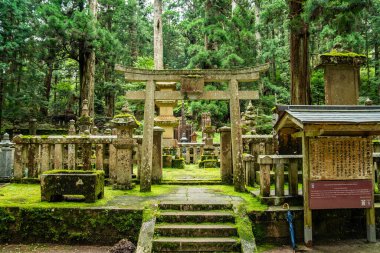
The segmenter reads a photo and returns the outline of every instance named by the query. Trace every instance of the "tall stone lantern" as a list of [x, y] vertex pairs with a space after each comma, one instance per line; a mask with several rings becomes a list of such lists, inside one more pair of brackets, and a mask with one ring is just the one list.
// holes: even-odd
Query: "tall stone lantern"
[[112, 121], [111, 120], [113, 126], [117, 132], [117, 139], [112, 142], [117, 151], [116, 166], [116, 181], [114, 185], [114, 189], [130, 189], [133, 187], [132, 182], [132, 176], [133, 160], [132, 156], [133, 152], [133, 147], [137, 144], [133, 137], [133, 132], [140, 124], [129, 109], [127, 103], [123, 108], [121, 114], [115, 115]]
[[328, 53], [323, 54], [319, 57], [321, 63], [318, 67], [324, 68], [325, 94], [325, 105], [358, 105], [360, 78], [360, 66], [366, 62], [366, 56], [342, 50], [338, 46], [337, 48]]

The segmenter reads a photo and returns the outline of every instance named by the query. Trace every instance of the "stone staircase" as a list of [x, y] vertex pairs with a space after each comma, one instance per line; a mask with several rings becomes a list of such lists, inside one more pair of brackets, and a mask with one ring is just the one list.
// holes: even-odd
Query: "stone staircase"
[[241, 247], [235, 222], [235, 218], [231, 204], [200, 204], [166, 203], [161, 203], [159, 206], [160, 211], [156, 221], [155, 230], [155, 235], [153, 241], [153, 252], [241, 252]]

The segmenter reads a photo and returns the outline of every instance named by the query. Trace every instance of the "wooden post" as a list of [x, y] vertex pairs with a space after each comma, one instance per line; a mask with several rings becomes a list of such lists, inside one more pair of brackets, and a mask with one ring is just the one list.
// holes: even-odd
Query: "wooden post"
[[154, 127], [153, 138], [153, 148], [152, 169], [152, 183], [160, 183], [162, 179], [162, 163], [163, 165], [162, 158], [162, 141], [164, 129], [158, 126]]
[[372, 242], [375, 243], [376, 241], [376, 221], [375, 210], [374, 206], [371, 208], [369, 208], [365, 210], [366, 214], [366, 222], [367, 234], [367, 238], [368, 242]]
[[62, 144], [55, 144], [54, 147], [54, 169], [63, 169], [63, 155]]
[[304, 241], [307, 246], [311, 246], [312, 244], [312, 212], [310, 208], [309, 207], [309, 201], [308, 197], [309, 193], [309, 180], [310, 176], [309, 159], [309, 137], [306, 137], [305, 133], [303, 133], [302, 140], [303, 165], [303, 187], [304, 209]]
[[290, 162], [288, 172], [289, 195], [292, 196], [297, 196], [298, 194], [298, 167], [299, 163], [298, 159], [290, 159]]
[[144, 135], [142, 146], [142, 159], [140, 185], [140, 192], [147, 192], [151, 191], [152, 164], [153, 144], [153, 138], [154, 116], [154, 102], [155, 84], [153, 80], [149, 80], [146, 84], [146, 92], [144, 112], [144, 126], [143, 137]]
[[266, 156], [262, 158], [258, 160], [258, 161], [260, 165], [260, 195], [263, 197], [269, 197], [270, 195], [270, 173], [273, 162], [272, 158], [268, 156]]
[[220, 170], [222, 183], [228, 184], [232, 184], [233, 182], [233, 174], [231, 146], [231, 128], [225, 126], [219, 129], [220, 135], [220, 145], [221, 149], [220, 158]]
[[278, 197], [283, 197], [284, 195], [284, 165], [280, 160], [279, 162], [275, 164], [275, 196]]
[[50, 145], [48, 144], [42, 144], [41, 155], [41, 173], [42, 173], [50, 169]]
[[235, 191], [240, 192], [244, 192], [245, 188], [244, 169], [242, 159], [243, 150], [241, 126], [240, 117], [239, 92], [238, 87], [238, 81], [235, 79], [231, 79], [229, 83], [230, 99], [230, 106], [231, 128], [232, 152], [233, 171], [234, 177], [234, 187]]

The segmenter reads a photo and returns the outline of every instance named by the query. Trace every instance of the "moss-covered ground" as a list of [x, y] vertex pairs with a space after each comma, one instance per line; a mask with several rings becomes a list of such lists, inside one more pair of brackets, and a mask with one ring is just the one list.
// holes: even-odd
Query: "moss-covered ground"
[[[121, 190], [114, 190], [109, 186], [105, 186], [105, 194], [104, 198], [93, 203], [87, 203], [81, 202], [74, 198], [72, 200], [60, 202], [41, 202], [40, 186], [35, 184], [10, 184], [0, 188], [0, 207], [29, 207], [50, 208], [71, 207], [69, 208], [110, 207], [133, 208], [150, 208], [151, 204], [156, 202], [163, 201], [170, 198], [172, 192], [174, 196], [180, 190], [187, 188], [204, 188], [217, 195], [239, 197], [245, 204], [248, 212], [253, 210], [262, 211], [267, 209], [267, 206], [262, 204], [248, 192], [242, 193], [235, 192], [233, 186], [221, 185], [204, 185], [200, 186], [196, 185], [192, 186], [166, 185], [156, 185], [152, 186], [152, 191], [147, 193], [140, 193], [138, 184], [134, 189], [125, 191]], [[247, 189], [252, 191], [252, 188]]]
[[172, 181], [175, 180], [220, 180], [220, 169], [218, 168], [199, 168], [197, 164], [189, 164], [191, 165], [186, 165], [184, 169], [164, 168], [163, 169], [163, 179]]

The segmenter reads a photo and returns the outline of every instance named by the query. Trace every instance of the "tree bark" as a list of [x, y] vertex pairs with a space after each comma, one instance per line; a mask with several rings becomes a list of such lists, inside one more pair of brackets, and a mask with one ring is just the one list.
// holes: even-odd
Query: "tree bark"
[[162, 24], [162, 0], [154, 0], [154, 59], [155, 69], [164, 69], [163, 58], [163, 45]]
[[311, 104], [310, 87], [310, 77], [309, 62], [308, 47], [309, 37], [308, 24], [303, 21], [301, 15], [303, 11], [303, 5], [305, 0], [297, 1], [299, 0], [289, 0], [289, 6], [290, 14], [289, 12], [290, 24], [290, 60], [291, 82], [291, 104], [295, 105], [299, 104], [302, 105], [302, 104], [306, 105]]
[[[81, 52], [83, 61], [81, 67], [81, 59], [79, 60], [81, 76], [81, 83], [80, 100], [81, 104], [80, 108], [82, 108], [83, 100], [86, 99], [88, 100], [89, 116], [94, 118], [94, 93], [95, 71], [95, 52], [94, 48], [90, 47], [84, 47]], [[96, 20], [97, 12], [97, 0], [89, 0], [89, 9], [92, 16], [94, 20]]]
[[44, 81], [45, 93], [45, 103], [46, 101], [47, 105], [42, 106], [40, 110], [41, 112], [44, 116], [48, 116], [48, 107], [50, 96], [52, 80], [53, 72], [53, 61], [50, 61], [50, 59], [47, 63], [47, 68]]
[[254, 3], [255, 21], [255, 36], [256, 42], [257, 48], [256, 46], [257, 56], [260, 57], [261, 55], [261, 34], [259, 30], [260, 18], [260, 10], [261, 12], [260, 5], [260, 0], [255, 0]]

